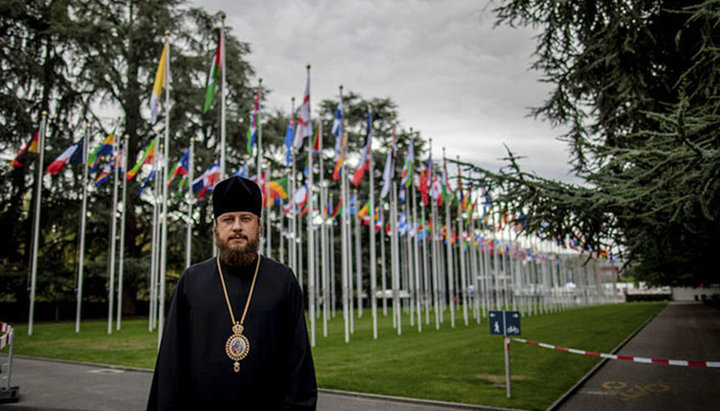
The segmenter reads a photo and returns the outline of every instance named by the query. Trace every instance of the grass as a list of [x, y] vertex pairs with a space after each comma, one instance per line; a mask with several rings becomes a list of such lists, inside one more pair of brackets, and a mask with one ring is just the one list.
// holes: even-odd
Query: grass
[[[597, 358], [569, 354], [518, 343], [511, 344], [512, 399], [506, 399], [502, 337], [489, 335], [488, 325], [485, 319], [479, 326], [471, 320], [470, 326], [464, 326], [461, 311], [456, 316], [456, 328], [450, 328], [448, 313], [439, 331], [435, 329], [432, 314], [430, 327], [424, 324], [422, 333], [409, 325], [409, 317], [404, 317], [401, 337], [393, 327], [391, 317], [379, 316], [379, 339], [372, 339], [372, 322], [369, 310], [365, 310], [363, 318], [355, 321], [355, 329], [348, 345], [344, 341], [344, 329], [341, 312], [329, 322], [329, 337], [322, 337], [322, 318], [316, 322], [316, 346], [313, 351], [319, 387], [325, 388], [523, 409], [544, 409], [552, 403], [598, 362]], [[25, 325], [16, 325], [15, 354], [146, 368], [152, 368], [155, 362], [157, 335], [147, 331], [147, 319], [128, 319], [123, 321], [123, 329], [108, 336], [106, 321], [84, 321], [80, 334], [74, 332], [74, 323], [36, 323], [33, 337], [28, 337]], [[663, 303], [633, 303], [588, 307], [522, 319], [522, 337], [551, 344], [600, 352], [609, 352], [652, 315], [664, 307]]]

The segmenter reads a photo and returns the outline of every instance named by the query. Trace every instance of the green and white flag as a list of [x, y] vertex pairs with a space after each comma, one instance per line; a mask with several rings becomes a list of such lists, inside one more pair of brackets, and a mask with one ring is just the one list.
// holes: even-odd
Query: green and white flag
[[218, 39], [218, 44], [216, 50], [208, 75], [206, 95], [203, 110], [203, 114], [208, 111], [214, 100], [215, 90], [220, 78], [222, 69], [222, 54], [223, 50], [222, 43], [222, 35]]

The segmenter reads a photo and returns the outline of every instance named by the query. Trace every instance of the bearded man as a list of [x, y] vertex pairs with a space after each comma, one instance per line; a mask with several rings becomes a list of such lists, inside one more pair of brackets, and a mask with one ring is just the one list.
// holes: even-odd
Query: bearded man
[[252, 410], [312, 410], [316, 409], [317, 391], [314, 367], [305, 322], [302, 293], [294, 274], [288, 267], [258, 253], [262, 226], [261, 213], [262, 196], [259, 187], [250, 180], [236, 176], [219, 182], [213, 191], [214, 233], [219, 255], [187, 268], [177, 284], [170, 306], [154, 373], [147, 410], [201, 410], [229, 409]]

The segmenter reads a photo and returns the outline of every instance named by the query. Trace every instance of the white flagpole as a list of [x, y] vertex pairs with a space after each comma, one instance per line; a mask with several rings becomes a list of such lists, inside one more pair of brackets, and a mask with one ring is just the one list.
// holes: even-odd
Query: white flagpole
[[415, 300], [414, 267], [412, 254], [413, 250], [412, 244], [413, 240], [412, 238], [413, 222], [410, 218], [410, 209], [409, 205], [410, 201], [410, 194], [406, 192], [408, 191], [406, 186], [401, 189], [405, 190], [405, 199], [404, 203], [406, 226], [406, 239], [405, 243], [406, 253], [405, 252], [406, 261], [404, 265], [407, 267], [406, 275], [407, 275], [403, 285], [406, 286], [409, 294], [408, 308], [410, 319], [410, 326], [413, 327], [415, 320]]
[[415, 279], [414, 284], [416, 308], [416, 312], [418, 331], [422, 332], [422, 300], [420, 297], [421, 286], [420, 285], [420, 273], [419, 250], [417, 235], [418, 235], [418, 231], [416, 203], [416, 190], [414, 181], [411, 181], [411, 194], [410, 199], [412, 202], [412, 212], [413, 230], [414, 236], [412, 241], [413, 247], [412, 246], [414, 261], [414, 265], [413, 263]]
[[[335, 310], [336, 308], [336, 277], [335, 244], [334, 240], [335, 236], [335, 218], [331, 217], [328, 229], [329, 233], [329, 267], [330, 271], [329, 280], [329, 302], [331, 314], [330, 314], [333, 319], [336, 314]], [[330, 200], [329, 204], [334, 204], [333, 199], [333, 193], [329, 193]], [[328, 210], [328, 213], [332, 213], [335, 210]]]
[[399, 266], [398, 224], [397, 223], [397, 185], [395, 181], [392, 182], [391, 213], [391, 237], [392, 281], [393, 305], [393, 325], [397, 328], [398, 336], [402, 334], [401, 316], [402, 316], [399, 292], [400, 281]]
[[381, 281], [382, 295], [383, 315], [387, 317], [387, 299], [385, 293], [387, 288], [386, 271], [387, 259], [386, 261], [385, 240], [385, 231], [386, 223], [384, 219], [385, 214], [383, 208], [382, 210], [383, 203], [380, 204], [381, 207], [380, 212], [382, 216], [382, 226], [380, 230], [381, 257], [382, 264], [381, 267]]
[[127, 159], [128, 149], [129, 135], [125, 133], [122, 155], [122, 195], [121, 206], [120, 235], [119, 254], [118, 277], [117, 305], [116, 322], [116, 328], [118, 331], [121, 329], [122, 309], [123, 283], [124, 273], [124, 253], [125, 231], [125, 225], [127, 208], [126, 204], [127, 200], [126, 189], [127, 191], [127, 167], [128, 163]]
[[[464, 322], [465, 326], [468, 326], [469, 322], [467, 306], [468, 305], [467, 292], [467, 274], [466, 270], [464, 246], [464, 227], [462, 215], [462, 202], [458, 200], [457, 220], [458, 218], [458, 243], [459, 257], [461, 281], [462, 292], [463, 314]], [[458, 188], [460, 188], [461, 176], [459, 163], [458, 165]], [[455, 158], [459, 161], [459, 155]]]
[[31, 276], [30, 299], [29, 313], [28, 332], [28, 336], [32, 336], [33, 330], [35, 300], [37, 280], [37, 259], [39, 240], [39, 230], [42, 195], [42, 187], [44, 155], [45, 133], [47, 118], [47, 111], [42, 111], [38, 145], [38, 150], [39, 156], [37, 164], [37, 170], [35, 200], [35, 212], [33, 218], [33, 235], [31, 267]]
[[90, 125], [86, 123], [86, 128], [83, 140], [82, 167], [83, 171], [82, 185], [83, 187], [79, 235], [80, 235], [78, 255], [77, 293], [76, 323], [75, 328], [76, 333], [80, 331], [81, 311], [82, 306], [83, 286], [84, 258], [85, 240], [85, 229], [86, 219], [87, 199], [88, 167], [87, 162]]
[[362, 284], [362, 260], [361, 237], [361, 227], [362, 223], [359, 215], [360, 205], [357, 195], [358, 191], [355, 188], [354, 193], [356, 198], [355, 213], [355, 240], [354, 238], [355, 246], [355, 259], [356, 263], [355, 268], [356, 284], [355, 291], [357, 295], [356, 299], [357, 309], [357, 317], [362, 319], [362, 293], [363, 289]]
[[114, 137], [114, 147], [112, 164], [113, 180], [113, 194], [112, 209], [110, 242], [109, 259], [109, 271], [108, 310], [108, 324], [107, 333], [112, 334], [112, 327], [115, 289], [115, 269], [116, 247], [117, 213], [118, 181], [118, 166], [117, 161], [119, 154], [119, 145], [117, 136]]
[[[220, 176], [220, 180], [225, 179], [226, 175], [226, 95], [225, 91], [226, 85], [226, 71], [225, 44], [225, 32], [224, 23], [226, 16], [224, 12], [220, 12], [221, 26], [219, 37], [220, 35], [221, 61], [221, 92], [220, 96], [221, 108], [220, 131], [221, 143]], [[168, 66], [169, 67], [170, 60], [168, 55]], [[168, 46], [168, 52], [169, 54], [169, 44]], [[164, 283], [162, 287], [164, 290]]]
[[[370, 145], [369, 156], [369, 178], [370, 182], [369, 191], [369, 209], [370, 223], [369, 227], [370, 253], [370, 283], [371, 305], [373, 324], [373, 338], [378, 339], [377, 318], [377, 281], [376, 277], [377, 261], [376, 251], [375, 230], [376, 219], [375, 212], [375, 199], [374, 176], [374, 165], [372, 149], [372, 134], [369, 135], [370, 141], [367, 143]], [[372, 111], [371, 106], [368, 111]]]
[[266, 201], [265, 207], [266, 213], [265, 217], [267, 221], [265, 222], [266, 227], [267, 237], [266, 255], [270, 258], [272, 258], [272, 225], [273, 219], [272, 210], [272, 206], [274, 202], [271, 197], [271, 193], [269, 185], [271, 180], [271, 165], [272, 164], [268, 163], [266, 173], [265, 187]]
[[[445, 198], [446, 236], [447, 242], [446, 246], [447, 264], [447, 275], [451, 321], [451, 327], [455, 328], [455, 317], [454, 296], [455, 292], [454, 287], [453, 259], [452, 238], [452, 227], [450, 215], [450, 201]], [[445, 149], [443, 146], [443, 159], [444, 175], [446, 179], [449, 179], [446, 172]], [[443, 181], [443, 184], [446, 184], [446, 190], [448, 190], [447, 181]]]
[[[313, 209], [314, 195], [313, 173], [312, 137], [311, 133], [310, 141], [308, 145], [308, 165], [309, 169], [308, 178], [308, 201], [309, 203], [307, 215], [308, 254], [307, 252], [308, 276], [308, 285], [309, 295], [308, 303], [310, 322], [310, 337], [311, 347], [315, 347], [316, 334], [315, 336], [316, 329], [315, 302], [316, 304], [315, 275], [315, 252], [314, 229], [314, 213]], [[307, 71], [308, 83], [310, 78], [310, 66], [308, 63]], [[307, 127], [312, 127], [312, 123], [310, 120]]]
[[427, 245], [428, 237], [428, 226], [427, 228], [428, 220], [426, 219], [425, 204], [423, 200], [420, 203], [421, 210], [420, 211], [423, 224], [422, 251], [423, 279], [423, 285], [425, 305], [425, 317], [426, 325], [430, 325], [430, 293], [429, 289], [430, 285], [429, 278], [430, 274], [428, 264], [428, 249]]
[[[291, 159], [289, 167], [286, 168], [286, 173], [289, 174], [288, 187], [288, 201], [289, 211], [287, 215], [288, 223], [288, 232], [286, 233], [288, 240], [288, 264], [297, 277], [297, 272], [295, 264], [295, 224], [295, 206], [294, 202], [295, 184], [295, 155], [294, 144], [291, 143], [290, 149], [291, 153]], [[291, 118], [294, 117], [294, 104], [295, 98], [291, 97], [291, 109], [290, 114]]]
[[[169, 156], [170, 137], [169, 130], [170, 126], [169, 122], [170, 106], [170, 66], [171, 62], [170, 53], [169, 32], [166, 32], [167, 38], [167, 45], [165, 85], [165, 111], [164, 146], [163, 157], [160, 163], [160, 169], [156, 171], [156, 178], [161, 181], [162, 189], [161, 235], [160, 243], [159, 280], [158, 347], [159, 347], [164, 329], [166, 276], [167, 248], [167, 226], [168, 218], [167, 195], [167, 164]], [[223, 91], [223, 101], [224, 99], [224, 89]]]
[[322, 122], [319, 122], [319, 127], [320, 133], [318, 142], [319, 146], [318, 150], [320, 185], [320, 196], [322, 219], [320, 235], [321, 250], [321, 276], [322, 298], [323, 320], [323, 336], [327, 338], [328, 334], [327, 323], [330, 312], [329, 307], [330, 302], [329, 293], [328, 273], [329, 265], [327, 226], [328, 218], [327, 214], [332, 211], [327, 209], [328, 202], [327, 195], [327, 188], [324, 173], [323, 144]]
[[192, 213], [193, 209], [192, 186], [194, 162], [194, 137], [191, 137], [189, 150], [188, 173], [187, 179], [188, 183], [187, 192], [185, 197], [186, 199], [188, 213], [187, 214], [186, 244], [185, 263], [186, 268], [190, 267], [191, 263], [192, 239]]
[[162, 147], [161, 143], [158, 143], [159, 139], [157, 134], [155, 138], [156, 144], [156, 149], [153, 160], [153, 166], [152, 170], [157, 174], [153, 183], [152, 202], [153, 217], [152, 222], [150, 268], [149, 279], [150, 277], [150, 289], [149, 293], [150, 297], [149, 306], [149, 318], [148, 331], [154, 330], [156, 326], [157, 314], [157, 245], [157, 230], [158, 218], [157, 209], [158, 203], [157, 199], [158, 187], [157, 180], [158, 182], [157, 173], [158, 165], [160, 154], [159, 154]]
[[[341, 179], [342, 210], [341, 215], [341, 241], [342, 251], [341, 255], [342, 277], [342, 300], [344, 320], [345, 342], [349, 343], [349, 335], [350, 331], [349, 326], [350, 317], [348, 300], [349, 296], [348, 284], [349, 280], [349, 272], [348, 267], [350, 263], [348, 253], [348, 228], [347, 224], [349, 207], [347, 188], [345, 183], [346, 179], [346, 141], [347, 137], [345, 133], [347, 124], [344, 124], [343, 131], [343, 143], [341, 149], [342, 150]], [[342, 87], [340, 90], [342, 97]]]

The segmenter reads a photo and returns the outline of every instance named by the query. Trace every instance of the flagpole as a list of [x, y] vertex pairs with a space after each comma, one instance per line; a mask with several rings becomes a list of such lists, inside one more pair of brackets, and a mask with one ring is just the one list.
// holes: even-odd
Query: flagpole
[[[294, 242], [295, 234], [295, 212], [294, 196], [295, 188], [295, 153], [293, 141], [292, 141], [289, 147], [291, 155], [290, 165], [287, 169], [287, 173], [289, 174], [288, 189], [288, 200], [289, 212], [287, 216], [288, 220], [288, 231], [287, 235], [288, 241], [288, 264], [296, 275], [297, 277], [297, 273], [295, 263], [295, 246]], [[291, 109], [290, 113], [291, 119], [291, 123], [294, 116], [294, 104], [295, 98], [291, 97]]]
[[355, 253], [355, 259], [356, 263], [355, 267], [356, 285], [355, 291], [357, 295], [356, 301], [357, 305], [357, 317], [362, 319], [362, 293], [363, 289], [362, 284], [362, 260], [361, 237], [361, 219], [358, 213], [360, 209], [357, 195], [358, 193], [357, 189], [354, 190], [356, 200], [355, 209]]
[[87, 198], [88, 170], [87, 162], [88, 156], [88, 149], [90, 126], [87, 122], [83, 142], [82, 165], [83, 172], [82, 187], [83, 187], [81, 213], [80, 218], [80, 238], [78, 263], [77, 286], [77, 300], [76, 317], [75, 332], [78, 333], [80, 328], [83, 288], [84, 257], [85, 241], [85, 228], [86, 220]]
[[[421, 212], [421, 220], [423, 223], [422, 252], [423, 277], [425, 314], [426, 325], [430, 325], [430, 309], [429, 276], [430, 274], [428, 264], [428, 250], [427, 246], [428, 236], [428, 231], [425, 207], [426, 207], [424, 201], [420, 201]], [[428, 178], [429, 174], [426, 169], [426, 178]]]
[[399, 336], [402, 332], [400, 299], [399, 292], [399, 255], [397, 213], [397, 186], [395, 181], [392, 182], [391, 213], [391, 237], [392, 281], [393, 305], [393, 324], [396, 328]]
[[416, 201], [416, 190], [413, 177], [411, 180], [411, 194], [410, 199], [412, 202], [412, 216], [414, 237], [412, 242], [413, 248], [415, 284], [415, 294], [416, 312], [418, 331], [422, 332], [422, 310], [420, 294], [421, 287], [420, 284], [420, 273], [419, 250], [418, 241], [417, 237], [418, 233]]
[[160, 166], [160, 162], [164, 146], [160, 139], [160, 135], [156, 133], [156, 145], [157, 149], [156, 154], [153, 159], [153, 168], [150, 173], [155, 173], [152, 198], [153, 204], [153, 215], [152, 234], [151, 239], [152, 243], [151, 252], [151, 270], [150, 274], [151, 282], [151, 319], [149, 329], [151, 331], [157, 328], [158, 314], [158, 306], [159, 302], [158, 298], [159, 278], [158, 266], [159, 262], [159, 219], [159, 196], [160, 190], [158, 173]]
[[[164, 329], [166, 277], [167, 247], [167, 226], [168, 218], [167, 195], [167, 163], [169, 156], [170, 136], [169, 132], [170, 96], [170, 67], [171, 61], [170, 54], [169, 31], [166, 31], [167, 50], [165, 71], [166, 69], [165, 82], [165, 110], [164, 145], [163, 157], [160, 163], [160, 169], [156, 171], [156, 179], [160, 180], [162, 187], [161, 237], [160, 242], [160, 249], [159, 274], [160, 278], [159, 287], [158, 339], [158, 347], [159, 347]], [[222, 123], [223, 149], [224, 151], [224, 107], [222, 111], [223, 115]], [[224, 99], [224, 89], [223, 91], [223, 101]]]
[[319, 122], [318, 150], [320, 185], [320, 201], [322, 205], [322, 222], [320, 234], [320, 238], [321, 248], [320, 253], [322, 262], [321, 267], [322, 306], [323, 312], [323, 336], [327, 338], [328, 334], [327, 323], [329, 315], [329, 305], [330, 301], [329, 296], [328, 270], [329, 266], [327, 226], [328, 219], [327, 214], [331, 211], [328, 209], [327, 188], [324, 173], [323, 144], [322, 122]]
[[[349, 319], [350, 321], [348, 298], [349, 298], [348, 287], [349, 266], [348, 255], [348, 229], [347, 225], [349, 206], [348, 196], [346, 184], [346, 170], [345, 163], [346, 145], [347, 137], [346, 132], [347, 124], [343, 124], [343, 141], [342, 145], [341, 181], [342, 208], [341, 215], [341, 242], [342, 250], [341, 255], [342, 277], [342, 299], [344, 322], [345, 343], [349, 343]], [[340, 95], [342, 99], [342, 86], [340, 89]]]
[[39, 156], [37, 166], [36, 190], [35, 195], [35, 210], [33, 218], [33, 247], [31, 263], [31, 277], [30, 300], [29, 313], [28, 332], [28, 336], [32, 336], [33, 330], [35, 300], [37, 280], [37, 260], [39, 237], [39, 230], [41, 206], [44, 153], [45, 133], [47, 118], [47, 111], [43, 110], [41, 114], [41, 122], [38, 145], [38, 150]]
[[126, 203], [127, 175], [127, 159], [129, 135], [125, 134], [121, 160], [122, 164], [122, 188], [121, 205], [120, 236], [119, 255], [118, 276], [117, 306], [116, 321], [116, 330], [121, 330], [122, 306], [124, 267], [124, 253], [125, 231], [125, 225], [127, 208]]
[[[453, 262], [452, 237], [452, 227], [450, 215], [450, 199], [446, 197], [445, 202], [446, 238], [447, 242], [446, 247], [448, 292], [451, 318], [451, 327], [454, 328], [455, 326], [454, 283]], [[445, 181], [442, 182], [445, 186], [445, 191], [449, 192], [448, 179], [446, 168], [445, 148], [443, 146], [443, 159], [444, 175]]]
[[190, 140], [188, 168], [188, 174], [187, 178], [188, 184], [188, 189], [186, 195], [186, 200], [188, 212], [187, 215], [186, 244], [185, 263], [185, 267], [189, 268], [191, 264], [192, 236], [192, 214], [193, 208], [192, 187], [192, 183], [194, 175], [194, 137], [191, 137]]
[[[329, 231], [329, 266], [330, 270], [329, 281], [330, 290], [329, 291], [329, 302], [331, 314], [331, 317], [335, 318], [336, 294], [336, 289], [335, 252], [335, 245], [334, 216], [331, 216]], [[330, 204], [333, 204], [333, 193], [329, 193], [330, 199]]]
[[112, 334], [112, 328], [115, 287], [115, 269], [116, 247], [117, 214], [118, 180], [118, 167], [117, 160], [119, 153], [119, 145], [117, 136], [114, 136], [114, 146], [112, 163], [113, 181], [113, 194], [112, 209], [110, 242], [109, 279], [108, 304], [108, 324], [107, 333]]
[[[467, 305], [468, 305], [467, 292], [467, 280], [466, 273], [467, 275], [464, 248], [464, 228], [462, 215], [463, 207], [462, 201], [458, 201], [457, 219], [458, 221], [458, 245], [461, 281], [462, 292], [463, 312], [464, 323], [467, 327], [469, 324]], [[458, 189], [462, 190], [461, 182], [462, 183], [461, 171], [459, 163], [459, 155], [455, 158], [458, 162]]]
[[385, 235], [386, 223], [384, 219], [384, 211], [382, 208], [384, 205], [384, 203], [380, 203], [381, 210], [380, 210], [382, 221], [382, 226], [380, 230], [381, 257], [382, 264], [381, 267], [381, 279], [382, 295], [383, 315], [387, 317], [387, 299], [385, 293], [387, 286], [387, 279], [386, 266]]
[[[369, 188], [370, 204], [370, 223], [369, 227], [370, 247], [370, 283], [371, 305], [373, 324], [373, 338], [378, 339], [377, 308], [377, 282], [376, 275], [377, 265], [376, 248], [375, 229], [376, 225], [375, 208], [374, 166], [374, 160], [372, 152], [372, 134], [369, 134], [369, 148], [369, 176], [370, 184]], [[369, 106], [370, 113], [372, 113], [372, 107]]]
[[[313, 200], [314, 196], [313, 171], [313, 161], [312, 148], [313, 142], [309, 141], [308, 157], [309, 168], [308, 179], [308, 200], [309, 204], [307, 216], [308, 254], [307, 252], [308, 276], [308, 294], [309, 298], [308, 303], [310, 322], [310, 337], [311, 347], [315, 347], [316, 333], [316, 327], [315, 304], [316, 300], [315, 279], [315, 259], [314, 220]], [[308, 83], [310, 80], [310, 71], [311, 67], [309, 63], [307, 66], [307, 73]], [[308, 121], [308, 127], [312, 127], [312, 122]]]
[[[439, 260], [438, 253], [437, 234], [439, 230], [437, 223], [437, 200], [431, 195], [431, 211], [430, 220], [432, 223], [432, 235], [430, 244], [431, 248], [432, 258], [433, 295], [433, 301], [434, 305], [436, 329], [440, 329], [440, 322], [442, 313], [441, 310], [439, 287], [439, 278], [438, 268]], [[430, 164], [429, 173], [428, 177], [433, 193], [435, 193], [436, 189], [434, 182], [437, 177], [433, 175], [434, 173], [432, 161]], [[430, 149], [429, 147], [430, 157], [432, 154], [432, 137], [429, 140]]]
[[[221, 92], [220, 96], [221, 106], [220, 132], [221, 140], [220, 180], [225, 179], [226, 175], [226, 95], [226, 83], [225, 44], [225, 31], [224, 24], [226, 16], [224, 12], [220, 12], [221, 26], [220, 32], [221, 66]], [[168, 56], [168, 66], [169, 64], [169, 54]], [[160, 288], [164, 289], [164, 285]]]

